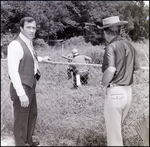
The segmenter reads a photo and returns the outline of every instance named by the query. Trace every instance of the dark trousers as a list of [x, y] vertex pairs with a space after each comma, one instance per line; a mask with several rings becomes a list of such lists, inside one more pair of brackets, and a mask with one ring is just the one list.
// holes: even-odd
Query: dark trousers
[[71, 71], [72, 73], [73, 71], [73, 69], [69, 66], [68, 65], [67, 72], [68, 79], [71, 79], [72, 77]]
[[15, 145], [18, 146], [27, 146], [26, 143], [30, 144], [29, 145], [33, 142], [32, 137], [34, 130], [37, 117], [37, 107], [36, 96], [35, 92], [36, 82], [32, 88], [26, 85], [23, 85], [24, 88], [27, 96], [28, 96], [29, 100], [29, 106], [27, 107], [21, 107], [21, 104], [19, 98], [16, 93], [15, 88], [14, 90], [13, 86], [11, 82], [10, 88], [10, 92], [11, 98], [13, 102], [14, 114], [14, 130], [13, 128], [14, 133]]

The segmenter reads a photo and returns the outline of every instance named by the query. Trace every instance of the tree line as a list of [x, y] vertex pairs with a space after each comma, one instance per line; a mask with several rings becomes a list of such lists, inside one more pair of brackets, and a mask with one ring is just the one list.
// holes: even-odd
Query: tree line
[[136, 41], [139, 39], [139, 36], [149, 38], [149, 18], [148, 20], [149, 12], [149, 7], [145, 5], [143, 1], [1, 1], [1, 37], [9, 33], [14, 35], [18, 33], [19, 29], [19, 25], [20, 19], [26, 16], [30, 16], [34, 17], [37, 22], [37, 27], [36, 38], [41, 38], [45, 40], [45, 42], [50, 43], [50, 40], [63, 39], [65, 40], [75, 36], [84, 36], [86, 42], [91, 42], [92, 44], [96, 45], [106, 42], [103, 38], [103, 34], [101, 30], [99, 30], [97, 26], [102, 26], [102, 19], [106, 17], [118, 15], [121, 18], [119, 19], [128, 21], [128, 24], [123, 28], [124, 36]]

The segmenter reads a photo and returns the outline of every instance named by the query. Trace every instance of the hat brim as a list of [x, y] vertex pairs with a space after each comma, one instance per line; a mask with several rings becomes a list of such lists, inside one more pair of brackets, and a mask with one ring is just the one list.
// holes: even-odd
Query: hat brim
[[99, 27], [100, 29], [104, 29], [109, 27], [120, 26], [124, 25], [128, 23], [127, 21], [122, 21], [115, 23], [103, 26], [104, 27]]
[[79, 53], [73, 53], [73, 55], [77, 56]]

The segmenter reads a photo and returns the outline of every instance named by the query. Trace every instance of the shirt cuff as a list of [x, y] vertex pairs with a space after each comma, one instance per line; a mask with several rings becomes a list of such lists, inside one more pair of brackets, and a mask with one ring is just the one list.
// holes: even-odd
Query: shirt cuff
[[27, 94], [25, 93], [24, 89], [19, 89], [21, 90], [16, 90], [17, 94], [19, 97]]
[[39, 56], [36, 58], [38, 58], [38, 62], [42, 62], [43, 60], [43, 58]]

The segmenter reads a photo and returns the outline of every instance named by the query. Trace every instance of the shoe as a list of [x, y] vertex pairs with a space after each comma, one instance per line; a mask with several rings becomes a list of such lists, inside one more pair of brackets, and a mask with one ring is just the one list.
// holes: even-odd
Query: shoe
[[33, 143], [29, 145], [31, 146], [38, 146], [40, 144], [37, 140], [36, 142], [31, 142]]
[[68, 77], [68, 80], [72, 79], [72, 77]]
[[74, 86], [70, 89], [77, 89], [78, 87], [79, 86]]
[[86, 85], [89, 83], [85, 82], [81, 84]]

